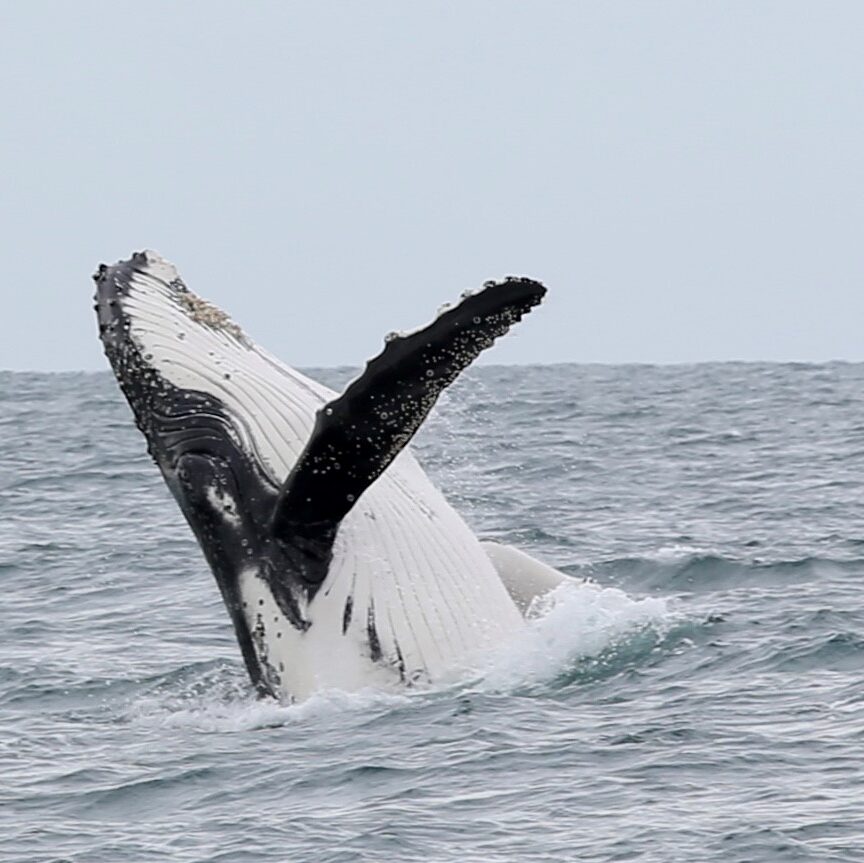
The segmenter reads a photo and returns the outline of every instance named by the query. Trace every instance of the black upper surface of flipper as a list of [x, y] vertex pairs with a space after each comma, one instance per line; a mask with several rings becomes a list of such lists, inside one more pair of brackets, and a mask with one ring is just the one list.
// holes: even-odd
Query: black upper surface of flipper
[[426, 327], [410, 334], [389, 336], [383, 351], [368, 363], [362, 375], [348, 386], [344, 393], [319, 411], [311, 438], [283, 486], [273, 517], [274, 536], [292, 542], [298, 535], [313, 538], [316, 534], [329, 537], [363, 492], [376, 480], [418, 430], [440, 394], [476, 357], [541, 301], [547, 289], [537, 281], [512, 277], [500, 283], [487, 283], [481, 291], [468, 295]]

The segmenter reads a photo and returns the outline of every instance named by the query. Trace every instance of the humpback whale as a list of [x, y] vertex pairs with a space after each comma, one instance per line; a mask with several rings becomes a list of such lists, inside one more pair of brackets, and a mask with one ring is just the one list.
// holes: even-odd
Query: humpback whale
[[384, 348], [340, 395], [293, 369], [254, 343], [226, 313], [188, 289], [173, 265], [150, 250], [96, 271], [96, 308], [102, 345], [151, 455], [201, 546], [227, 608], [251, 682], [260, 694], [300, 701], [324, 686], [345, 689], [439, 681], [510, 639], [525, 624], [524, 613], [532, 598], [553, 589], [565, 576], [514, 548], [480, 541], [432, 483], [407, 447], [444, 388], [497, 339], [541, 301], [547, 289], [537, 281], [514, 276], [465, 294], [424, 328], [386, 336]]

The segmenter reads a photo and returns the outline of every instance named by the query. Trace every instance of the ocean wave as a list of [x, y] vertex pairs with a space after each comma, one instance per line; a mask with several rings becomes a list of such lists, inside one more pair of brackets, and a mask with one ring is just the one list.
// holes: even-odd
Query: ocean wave
[[811, 556], [784, 560], [738, 559], [717, 554], [710, 550], [682, 545], [671, 545], [634, 557], [619, 557], [567, 567], [568, 574], [578, 577], [590, 577], [601, 583], [610, 583], [633, 589], [681, 594], [717, 591], [752, 586], [777, 586], [845, 576], [857, 576], [864, 572], [864, 558], [848, 558]]

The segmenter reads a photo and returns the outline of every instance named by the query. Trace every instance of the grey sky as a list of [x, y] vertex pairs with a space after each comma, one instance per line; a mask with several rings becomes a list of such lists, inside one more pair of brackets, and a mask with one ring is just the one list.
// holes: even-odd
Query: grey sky
[[715, 359], [864, 359], [864, 243], [864, 2], [646, 2], [519, 2], [463, 0], [444, 2], [50, 2], [2, 0], [0, 4], [0, 133], [3, 331], [0, 368], [105, 369], [95, 331], [89, 277], [96, 264], [150, 246], [176, 262], [191, 288], [225, 307], [256, 339], [294, 365], [358, 364], [379, 350], [385, 332], [426, 322], [440, 304], [490, 277], [516, 272], [540, 278], [551, 288], [547, 302], [487, 357], [496, 362], [601, 361], [669, 362]]

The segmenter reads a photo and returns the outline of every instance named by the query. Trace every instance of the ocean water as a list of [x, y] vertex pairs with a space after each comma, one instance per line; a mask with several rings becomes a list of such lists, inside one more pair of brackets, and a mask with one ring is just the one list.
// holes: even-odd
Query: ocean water
[[[480, 535], [515, 544], [574, 576], [527, 630], [463, 681], [423, 692], [324, 692], [295, 707], [255, 699], [214, 581], [154, 466], [111, 375], [0, 373], [0, 860], [90, 863], [169, 861], [320, 861], [657, 861], [859, 861], [864, 852], [864, 365], [713, 364], [675, 367], [572, 365], [474, 369], [447, 394], [415, 444], [420, 460]], [[349, 372], [331, 369], [320, 376], [338, 386]]]

